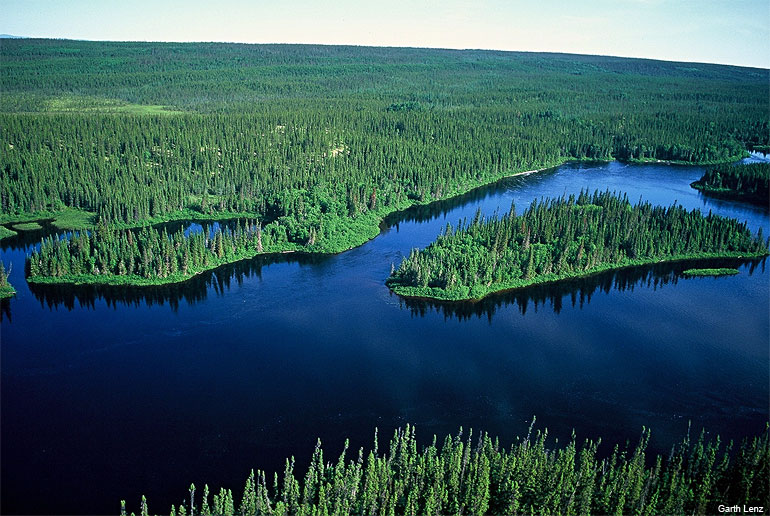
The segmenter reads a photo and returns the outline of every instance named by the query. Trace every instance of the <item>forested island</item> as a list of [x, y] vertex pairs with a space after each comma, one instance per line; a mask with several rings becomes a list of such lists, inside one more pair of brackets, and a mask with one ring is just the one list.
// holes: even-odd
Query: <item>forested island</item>
[[[610, 457], [599, 457], [599, 442], [589, 441], [579, 444], [574, 435], [568, 445], [555, 448], [546, 447], [547, 431], [537, 431], [507, 448], [487, 434], [446, 436], [440, 447], [435, 440], [419, 452], [414, 427], [398, 428], [385, 451], [379, 452], [376, 431], [373, 449], [365, 453], [363, 447], [350, 460], [347, 441], [339, 457], [325, 457], [319, 440], [305, 475], [298, 478], [294, 459], [287, 460], [283, 474], [268, 478], [264, 471], [250, 472], [241, 497], [224, 487], [212, 496], [206, 484], [201, 492], [193, 485], [169, 511], [171, 515], [199, 514], [209, 516], [308, 514], [508, 514], [713, 514], [718, 505], [748, 504], [767, 507], [770, 503], [770, 490], [766, 481], [770, 473], [770, 442], [767, 431], [734, 447], [732, 442], [724, 447], [718, 437], [709, 439], [704, 431], [696, 438], [688, 436], [666, 456], [647, 457], [646, 450], [651, 433], [645, 430], [635, 448], [615, 446]], [[142, 497], [139, 515], [151, 515], [147, 500]], [[121, 503], [121, 515], [126, 515], [126, 502]]]
[[[263, 251], [340, 252], [376, 236], [383, 216], [412, 205], [445, 199], [512, 174], [579, 160], [671, 161], [685, 163], [724, 163], [745, 155], [746, 149], [768, 144], [766, 70], [702, 64], [695, 67], [651, 60], [534, 53], [289, 45], [121, 43], [23, 39], [2, 42], [0, 112], [0, 223], [21, 223], [50, 218], [57, 229], [97, 229], [93, 240], [129, 238], [104, 232], [178, 220], [252, 220], [266, 236]], [[196, 271], [260, 251], [239, 249], [192, 265], [180, 276], [171, 264], [151, 280], [176, 281]], [[154, 275], [120, 274], [120, 264], [108, 261], [125, 283], [141, 283]], [[84, 273], [114, 282], [103, 265]], [[50, 276], [63, 278], [72, 272], [56, 272]]]
[[8, 281], [8, 277], [11, 271], [6, 271], [4, 263], [0, 260], [0, 299], [14, 296], [16, 293], [16, 291]]
[[691, 183], [691, 186], [709, 195], [746, 201], [766, 206], [770, 203], [770, 163], [754, 163], [750, 164], [736, 165], [723, 164], [709, 168], [699, 180]]
[[447, 226], [442, 235], [423, 251], [413, 250], [386, 282], [393, 291], [404, 296], [453, 300], [480, 299], [489, 293], [591, 274], [614, 268], [684, 259], [765, 256], [769, 247], [760, 230], [754, 237], [744, 223], [712, 214], [704, 215], [698, 210], [688, 211], [680, 206], [658, 207], [646, 202], [632, 205], [626, 197], [607, 192], [583, 193], [578, 196], [534, 201], [522, 215], [517, 215], [513, 205], [507, 216], [484, 219], [479, 212], [472, 221], [462, 221], [457, 227]]

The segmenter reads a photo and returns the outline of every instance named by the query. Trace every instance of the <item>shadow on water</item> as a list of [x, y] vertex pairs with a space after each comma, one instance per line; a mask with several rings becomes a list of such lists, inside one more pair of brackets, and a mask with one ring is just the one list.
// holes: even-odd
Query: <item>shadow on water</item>
[[[500, 195], [502, 191], [525, 182], [542, 181], [557, 172], [558, 167], [538, 172], [536, 175], [522, 174], [503, 178], [493, 183], [476, 188], [464, 194], [447, 199], [410, 207], [405, 210], [393, 213], [386, 217], [383, 222], [384, 227], [398, 226], [401, 222], [424, 222], [442, 216], [446, 216], [456, 209], [471, 204], [477, 204], [491, 197]], [[507, 211], [510, 206], [504, 206], [500, 209]]]
[[11, 311], [10, 307], [11, 303], [9, 298], [0, 299], [0, 323], [4, 320], [12, 321], [11, 316]]
[[691, 260], [658, 264], [605, 272], [588, 277], [571, 279], [493, 294], [475, 302], [447, 302], [425, 299], [400, 298], [400, 306], [410, 310], [414, 316], [424, 317], [433, 312], [443, 314], [445, 319], [454, 318], [461, 320], [486, 317], [491, 324], [494, 315], [499, 308], [511, 305], [518, 307], [520, 314], [525, 315], [529, 309], [536, 311], [549, 306], [557, 315], [567, 302], [573, 307], [582, 307], [590, 302], [594, 295], [601, 292], [608, 294], [611, 290], [624, 291], [632, 291], [637, 287], [658, 289], [668, 285], [675, 285], [681, 280], [690, 279], [683, 275], [683, 271], [691, 268], [704, 267], [714, 268], [747, 266], [746, 272], [751, 276], [759, 265], [764, 272], [766, 257], [757, 259], [725, 259]]
[[[95, 308], [96, 302], [104, 301], [109, 307], [116, 308], [120, 305], [135, 306], [169, 305], [173, 311], [177, 311], [182, 300], [192, 305], [206, 300], [211, 288], [218, 295], [235, 286], [241, 286], [245, 279], [252, 277], [261, 278], [262, 268], [277, 263], [296, 263], [302, 265], [316, 265], [328, 260], [330, 256], [295, 253], [263, 256], [228, 264], [200, 274], [185, 282], [167, 285], [135, 287], [95, 285], [45, 285], [30, 283], [28, 288], [39, 302], [53, 310], [61, 306], [70, 311], [76, 308]], [[8, 316], [10, 320], [10, 310]]]

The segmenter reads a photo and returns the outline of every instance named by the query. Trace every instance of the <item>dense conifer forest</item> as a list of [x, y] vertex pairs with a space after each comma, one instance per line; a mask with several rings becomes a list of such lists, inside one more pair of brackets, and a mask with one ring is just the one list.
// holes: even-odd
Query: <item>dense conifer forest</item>
[[59, 228], [133, 227], [170, 220], [251, 218], [275, 239], [273, 250], [342, 251], [374, 237], [383, 216], [413, 204], [444, 199], [515, 172], [546, 167], [576, 159], [669, 160], [691, 163], [724, 162], [742, 156], [748, 148], [768, 144], [768, 70], [589, 56], [512, 52], [280, 45], [121, 43], [18, 39], [2, 41], [0, 67], [0, 222], [20, 222], [47, 217]]
[[633, 206], [626, 198], [608, 192], [589, 194], [584, 192], [577, 196], [536, 201], [521, 215], [517, 217], [514, 205], [507, 216], [484, 219], [479, 211], [473, 221], [462, 221], [456, 228], [448, 225], [438, 239], [424, 250], [413, 250], [388, 280], [389, 287], [401, 295], [452, 300], [478, 299], [491, 292], [593, 273], [612, 268], [676, 259], [739, 256], [758, 256], [767, 254], [768, 248], [761, 231], [754, 237], [746, 226], [738, 221], [711, 214], [705, 216], [698, 210], [688, 211], [680, 206], [656, 207], [644, 201]]
[[[80, 283], [87, 289], [182, 282], [212, 268], [261, 254], [341, 252], [377, 236], [382, 219], [410, 206], [448, 199], [515, 173], [546, 168], [575, 160], [667, 161], [688, 164], [725, 164], [770, 145], [768, 70], [717, 65], [563, 54], [333, 46], [82, 42], [63, 40], [8, 39], [0, 41], [0, 220], [0, 239], [47, 224], [71, 233], [46, 238], [28, 257], [25, 273], [31, 283]], [[649, 432], [644, 432], [637, 446], [600, 454], [598, 441], [546, 447], [547, 432], [532, 434], [507, 449], [485, 434], [451, 437], [418, 451], [414, 428], [397, 431], [385, 453], [375, 448], [327, 461], [319, 443], [303, 480], [292, 458], [281, 477], [258, 471], [248, 478], [241, 498], [227, 488], [215, 493], [193, 487], [171, 514], [333, 514], [692, 513], [711, 513], [720, 501], [770, 506], [768, 432], [735, 448], [705, 437], [687, 438], [667, 456], [646, 457]], [[765, 256], [768, 243], [737, 221], [672, 206], [632, 205], [625, 197], [607, 192], [534, 202], [526, 211], [452, 225], [425, 251], [413, 251], [387, 282], [399, 294], [447, 299], [479, 298], [493, 291], [629, 265], [684, 258]], [[222, 221], [199, 232], [168, 231], [161, 222]], [[162, 290], [126, 293], [122, 299], [135, 302], [134, 295], [166, 301]], [[0, 297], [13, 292], [0, 262]], [[191, 299], [207, 295], [203, 285]], [[143, 499], [140, 514], [151, 512]]]
[[691, 186], [707, 194], [716, 196], [743, 200], [766, 206], [770, 203], [770, 163], [754, 163], [753, 164], [733, 165], [726, 164], [710, 167], [698, 181], [693, 182]]
[[[546, 446], [547, 431], [531, 433], [508, 448], [486, 434], [446, 436], [441, 446], [436, 441], [419, 452], [414, 427], [397, 430], [385, 452], [378, 449], [376, 432], [373, 449], [366, 453], [361, 449], [350, 458], [347, 441], [340, 456], [326, 459], [319, 440], [304, 479], [296, 473], [294, 458], [287, 460], [284, 473], [270, 478], [263, 471], [251, 472], [240, 497], [228, 488], [212, 494], [206, 485], [201, 492], [192, 484], [187, 495], [180, 495], [180, 504], [170, 509], [172, 515], [182, 515], [387, 514], [433, 515], [532, 514], [718, 514], [718, 504], [770, 507], [770, 490], [766, 480], [770, 474], [770, 448], [767, 431], [734, 447], [731, 442], [725, 447], [718, 437], [710, 439], [702, 431], [697, 439], [689, 435], [666, 456], [647, 457], [646, 448], [651, 433], [645, 430], [634, 448], [616, 446], [610, 456], [602, 459], [597, 452], [600, 442], [578, 443], [575, 435], [567, 445], [551, 449]], [[145, 497], [139, 506], [140, 516], [152, 513]], [[125, 501], [120, 514], [126, 514]]]

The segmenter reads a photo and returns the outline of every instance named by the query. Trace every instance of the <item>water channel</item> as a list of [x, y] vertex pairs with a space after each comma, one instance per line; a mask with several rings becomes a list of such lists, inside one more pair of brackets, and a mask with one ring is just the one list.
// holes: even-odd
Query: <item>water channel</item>
[[401, 300], [383, 285], [389, 273], [413, 247], [426, 247], [447, 223], [473, 217], [478, 207], [486, 214], [507, 211], [513, 201], [521, 212], [534, 198], [608, 189], [663, 205], [678, 204], [744, 220], [770, 235], [768, 208], [709, 198], [688, 186], [704, 172], [702, 167], [612, 163], [570, 164], [536, 174], [512, 177], [459, 198], [407, 211], [385, 221], [379, 237], [342, 255], [260, 258], [223, 267], [180, 285], [146, 289], [29, 286], [23, 279], [24, 257], [40, 236], [32, 233], [0, 242], [0, 259], [14, 267], [10, 279], [19, 294], [1, 305], [2, 512], [9, 513], [118, 513], [121, 498], [135, 511], [142, 493], [147, 495], [153, 513], [182, 502], [190, 484], [231, 487], [238, 495], [251, 468], [282, 471], [284, 459], [294, 454], [302, 470], [320, 436], [329, 457], [336, 457], [348, 436], [353, 449], [370, 446], [377, 426], [381, 447], [396, 427], [413, 422], [423, 443], [469, 427], [496, 435], [506, 444], [525, 434], [532, 418], [562, 443], [575, 430], [579, 440], [602, 437], [607, 453], [615, 443], [636, 442], [644, 426], [652, 429], [651, 451], [666, 453], [692, 427], [735, 439], [761, 432], [768, 420], [770, 277], [764, 260], [739, 261], [737, 276], [685, 278], [680, 272], [691, 264], [678, 263], [612, 272], [585, 279], [493, 296], [479, 303], [448, 304]]

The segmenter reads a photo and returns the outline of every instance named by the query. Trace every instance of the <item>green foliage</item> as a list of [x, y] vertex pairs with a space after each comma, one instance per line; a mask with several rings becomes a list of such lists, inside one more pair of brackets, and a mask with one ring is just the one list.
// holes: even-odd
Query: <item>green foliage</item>
[[12, 226], [14, 230], [21, 231], [34, 231], [42, 229], [42, 227], [39, 223], [35, 222], [29, 222], [25, 223], [17, 223]]
[[285, 234], [275, 230], [274, 225], [263, 228], [248, 222], [236, 224], [233, 230], [227, 228], [194, 233], [186, 237], [182, 229], [170, 236], [165, 231], [146, 226], [137, 231], [131, 230], [118, 230], [102, 224], [91, 233], [80, 232], [67, 239], [52, 237], [43, 240], [39, 250], [32, 252], [27, 261], [29, 280], [39, 282], [92, 283], [148, 285], [183, 281], [204, 270], [269, 251], [276, 245], [280, 245]]
[[730, 268], [695, 268], [693, 269], [688, 269], [683, 271], [683, 274], [689, 276], [714, 276], [731, 275], [735, 275], [739, 273], [738, 269]]
[[17, 232], [7, 228], [3, 226], [0, 226], [0, 239], [6, 238], [7, 237], [11, 237], [17, 235]]
[[401, 295], [452, 300], [478, 299], [491, 292], [595, 273], [609, 269], [675, 259], [766, 255], [769, 249], [760, 232], [755, 238], [744, 223], [712, 214], [704, 216], [698, 210], [688, 211], [680, 206], [656, 207], [647, 202], [632, 206], [627, 199], [608, 192], [589, 194], [581, 191], [580, 196], [536, 201], [521, 215], [517, 216], [513, 205], [508, 216], [483, 219], [479, 211], [472, 222], [462, 221], [456, 229], [448, 225], [443, 234], [423, 251], [413, 250], [388, 280], [388, 286]]
[[[56, 211], [37, 211], [26, 213], [21, 215], [17, 214], [12, 215], [10, 214], [0, 213], [0, 223], [17, 222], [28, 222], [32, 223], [47, 219], [52, 219], [52, 225], [58, 229], [66, 230], [85, 229], [93, 227], [94, 219], [94, 213], [88, 212], [78, 209], [66, 207]], [[2, 234], [0, 229], [0, 236]]]
[[729, 165], [721, 165], [709, 168], [699, 180], [691, 183], [692, 187], [698, 189], [707, 194], [723, 197], [739, 199], [757, 203], [766, 206], [770, 203], [770, 163], [751, 163], [753, 164]]
[[[284, 472], [270, 483], [264, 470], [251, 471], [238, 505], [232, 490], [222, 488], [209, 503], [208, 485], [199, 503], [194, 498], [195, 488], [191, 485], [189, 505], [173, 509], [171, 513], [232, 516], [239, 515], [320, 514], [457, 514], [716, 514], [718, 504], [728, 505], [748, 503], [769, 507], [770, 449], [768, 432], [742, 443], [736, 453], [732, 453], [732, 443], [724, 447], [719, 438], [707, 439], [705, 431], [696, 439], [686, 438], [666, 456], [646, 458], [650, 432], [644, 429], [639, 443], [632, 449], [615, 448], [609, 457], [601, 457], [598, 442], [587, 441], [579, 444], [574, 434], [566, 446], [552, 449], [546, 446], [547, 431], [529, 435], [506, 449], [487, 434], [446, 436], [441, 447], [434, 442], [418, 452], [414, 426], [396, 430], [385, 453], [379, 455], [375, 433], [375, 450], [366, 453], [361, 449], [349, 458], [347, 441], [337, 461], [326, 461], [319, 441], [304, 478], [297, 476], [293, 459], [287, 460]], [[146, 513], [146, 500], [142, 498], [142, 512]]]
[[14, 296], [16, 294], [16, 290], [13, 287], [8, 281], [8, 277], [10, 274], [10, 269], [6, 272], [5, 266], [1, 260], [0, 263], [0, 299]]
[[23, 39], [3, 41], [0, 54], [0, 222], [28, 221], [30, 214], [59, 213], [64, 207], [94, 213], [97, 220], [125, 227], [161, 220], [179, 219], [191, 212], [214, 220], [233, 213], [271, 222], [287, 215], [296, 223], [286, 225], [297, 239], [309, 239], [313, 220], [333, 209], [342, 218], [377, 212], [380, 216], [416, 203], [446, 198], [511, 173], [556, 165], [572, 159], [676, 160], [686, 162], [728, 161], [745, 153], [745, 147], [768, 144], [767, 70], [710, 65], [683, 68], [680, 64], [632, 59], [527, 53], [289, 45], [118, 43]]

